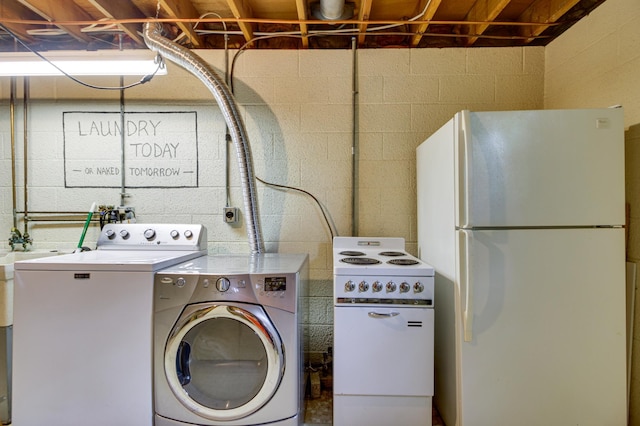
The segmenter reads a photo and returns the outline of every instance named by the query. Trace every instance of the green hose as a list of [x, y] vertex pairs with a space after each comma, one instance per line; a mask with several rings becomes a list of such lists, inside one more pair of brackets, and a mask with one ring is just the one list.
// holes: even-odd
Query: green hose
[[77, 247], [78, 250], [75, 251], [81, 251], [86, 234], [92, 218], [94, 211], [96, 207], [95, 201], [92, 205], [90, 210], [89, 210], [87, 218], [84, 225], [80, 240], [79, 241]]

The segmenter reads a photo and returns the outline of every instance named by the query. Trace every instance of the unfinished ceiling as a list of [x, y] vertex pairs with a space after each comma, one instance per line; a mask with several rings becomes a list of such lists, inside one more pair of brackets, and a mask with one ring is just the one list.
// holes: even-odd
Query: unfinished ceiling
[[589, 13], [605, 0], [357, 0], [352, 2], [339, 0], [0, 0], [0, 51], [37, 50], [84, 50], [145, 48], [141, 33], [143, 22], [155, 19], [164, 23], [169, 37], [190, 48], [222, 48], [226, 45], [235, 48], [290, 49], [348, 48], [355, 44], [360, 48], [424, 48], [545, 45]]

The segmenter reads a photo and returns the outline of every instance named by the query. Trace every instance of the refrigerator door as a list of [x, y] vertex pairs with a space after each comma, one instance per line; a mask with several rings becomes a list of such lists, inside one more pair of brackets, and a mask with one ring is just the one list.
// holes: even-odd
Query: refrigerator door
[[460, 405], [456, 419], [444, 419], [447, 425], [481, 426], [506, 425], [626, 425], [625, 308], [624, 230], [619, 228], [595, 229], [571, 229], [459, 231], [459, 273], [457, 279], [460, 294], [457, 312], [457, 341], [459, 362], [457, 369]]
[[555, 110], [488, 112], [474, 112], [464, 111], [456, 115], [457, 175], [458, 192], [457, 227], [502, 227], [620, 225], [624, 224], [624, 138], [623, 113], [621, 109], [594, 109], [590, 110]]

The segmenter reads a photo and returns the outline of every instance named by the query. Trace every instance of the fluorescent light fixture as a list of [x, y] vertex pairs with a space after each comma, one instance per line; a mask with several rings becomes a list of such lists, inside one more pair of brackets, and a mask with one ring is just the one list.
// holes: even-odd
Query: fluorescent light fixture
[[31, 52], [18, 52], [12, 53], [0, 52], [0, 76], [63, 76], [63, 72], [57, 69], [51, 63], [54, 64], [67, 74], [77, 76], [89, 76], [132, 75], [141, 76], [154, 74], [159, 75], [167, 74], [166, 66], [162, 65], [158, 70], [158, 65], [155, 61], [157, 55], [149, 50], [128, 50], [124, 51], [110, 50], [108, 51], [50, 51], [41, 53], [50, 63]]

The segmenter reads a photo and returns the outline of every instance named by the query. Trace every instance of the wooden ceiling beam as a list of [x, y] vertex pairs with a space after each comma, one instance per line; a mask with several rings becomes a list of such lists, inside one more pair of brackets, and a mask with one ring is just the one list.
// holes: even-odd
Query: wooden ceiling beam
[[[440, 5], [442, 0], [431, 0], [427, 3], [425, 1], [421, 1], [419, 7], [418, 14], [424, 9], [426, 3], [428, 5], [424, 14], [419, 20], [426, 21], [432, 20], [434, 16]], [[414, 31], [416, 33], [412, 38], [410, 44], [411, 47], [417, 47], [424, 34], [427, 30], [429, 23], [422, 23], [415, 26]]]
[[494, 21], [506, 6], [509, 4], [510, 0], [477, 0], [466, 15], [465, 20], [473, 22], [488, 22], [481, 24], [471, 24], [466, 27], [467, 32], [470, 36], [467, 40], [467, 45], [471, 45], [477, 41], [479, 35], [481, 35], [490, 25], [489, 23]]
[[[252, 18], [252, 12], [248, 4], [247, 4], [242, 0], [226, 0], [233, 14], [236, 19], [245, 18]], [[238, 24], [247, 42], [251, 42], [254, 38], [253, 31], [253, 25], [249, 23], [243, 22], [239, 22]]]
[[[88, 0], [106, 17], [110, 19], [145, 18], [144, 14], [129, 0]], [[126, 23], [124, 24], [117, 24], [119, 28], [138, 44], [143, 46], [145, 45], [143, 37], [139, 33], [143, 27], [139, 24], [132, 24]]]
[[[530, 5], [517, 20], [521, 22], [534, 22], [544, 24], [555, 23], [568, 11], [577, 4], [581, 0], [537, 0]], [[521, 36], [530, 37], [527, 42], [533, 41], [535, 37], [539, 35], [549, 27], [546, 25], [541, 25], [537, 26], [523, 26], [520, 30]]]
[[[366, 21], [370, 19], [370, 16], [373, 0], [362, 0], [360, 3], [360, 9], [358, 13], [358, 19], [362, 21]], [[358, 45], [363, 45], [365, 40], [368, 24], [364, 23], [365, 24], [359, 24], [358, 28], [359, 30], [358, 41]]]
[[22, 4], [33, 11], [40, 16], [80, 41], [89, 43], [93, 40], [89, 35], [82, 32], [80, 26], [68, 25], [58, 25], [54, 21], [90, 21], [94, 19], [82, 9], [74, 2], [66, 1], [63, 7], [58, 0], [17, 0]]
[[[4, 0], [0, 0], [0, 16], [9, 20], [27, 20], [32, 18], [30, 11], [14, 1]], [[28, 44], [36, 42], [32, 36], [28, 34], [29, 26], [27, 25], [15, 23], [3, 23], [4, 26], [22, 41]]]
[[[168, 15], [168, 18], [174, 18], [178, 19], [183, 18], [196, 19], [200, 17], [197, 11], [190, 0], [160, 0], [161, 9]], [[202, 39], [199, 36], [195, 31], [191, 23], [183, 22], [176, 22], [176, 24], [184, 33], [194, 47], [202, 47], [203, 45]]]
[[[302, 21], [306, 21], [308, 13], [307, 2], [304, 0], [296, 0], [296, 5], [298, 20]], [[304, 48], [309, 48], [308, 28], [306, 23], [302, 22], [300, 25], [300, 29], [302, 37], [301, 40]]]

